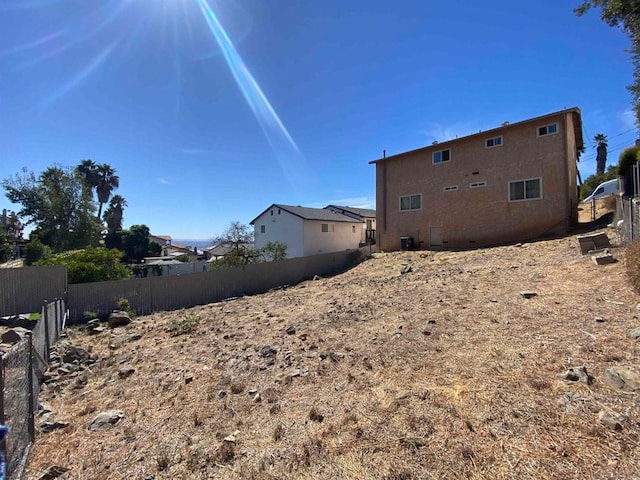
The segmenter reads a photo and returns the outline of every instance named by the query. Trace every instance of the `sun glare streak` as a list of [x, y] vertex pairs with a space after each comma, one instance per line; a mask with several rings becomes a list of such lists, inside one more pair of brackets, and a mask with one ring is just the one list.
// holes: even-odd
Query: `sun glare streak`
[[19, 45], [13, 46], [1, 51], [0, 52], [0, 56], [5, 56], [9, 55], [26, 50], [38, 47], [51, 41], [63, 35], [65, 32], [64, 30], [60, 30], [60, 31], [47, 35], [33, 41]]
[[[101, 32], [120, 16], [123, 11], [134, 1], [132, 0], [117, 0], [115, 8], [111, 11], [96, 25], [86, 29], [87, 33], [80, 34], [66, 31], [63, 33], [68, 33], [72, 36], [72, 40], [52, 48], [47, 52], [28, 61], [13, 66], [12, 71], [20, 70], [34, 65], [47, 60], [61, 53], [78, 44], [84, 43], [85, 41]], [[104, 17], [97, 11], [94, 17], [99, 18]], [[56, 37], [63, 36], [61, 31]], [[108, 8], [111, 4], [106, 4]]]
[[46, 107], [55, 101], [61, 98], [79, 85], [106, 61], [116, 46], [118, 42], [114, 42], [104, 49], [92, 60], [77, 74], [70, 80], [55, 91], [42, 100], [42, 106]]
[[247, 103], [251, 108], [275, 154], [282, 170], [292, 187], [300, 182], [304, 167], [304, 159], [298, 147], [238, 53], [218, 19], [206, 0], [197, 0], [210, 29], [222, 52], [228, 66]]

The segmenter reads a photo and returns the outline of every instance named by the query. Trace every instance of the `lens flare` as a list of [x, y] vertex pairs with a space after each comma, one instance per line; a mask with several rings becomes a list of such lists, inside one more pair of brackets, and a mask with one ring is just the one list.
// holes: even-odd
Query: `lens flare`
[[269, 143], [284, 174], [292, 187], [300, 184], [305, 175], [304, 159], [298, 147], [235, 48], [211, 7], [206, 0], [197, 0], [211, 31], [221, 50], [227, 64], [233, 75], [235, 80], [247, 103], [252, 110]]
[[42, 101], [42, 105], [45, 107], [63, 96], [81, 83], [88, 77], [101, 65], [105, 62], [116, 46], [118, 42], [114, 42], [104, 49], [75, 76], [55, 91], [49, 95]]

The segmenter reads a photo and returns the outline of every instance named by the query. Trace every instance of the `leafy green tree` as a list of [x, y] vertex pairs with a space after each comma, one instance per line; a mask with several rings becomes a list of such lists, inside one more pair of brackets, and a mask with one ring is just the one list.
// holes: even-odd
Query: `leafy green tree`
[[608, 147], [607, 138], [605, 134], [599, 133], [595, 135], [594, 140], [596, 143], [596, 149], [597, 153], [596, 162], [596, 174], [604, 174], [607, 157], [607, 151]]
[[51, 255], [51, 250], [48, 246], [43, 244], [36, 235], [31, 235], [30, 240], [27, 244], [25, 248], [25, 265], [30, 266], [34, 264], [43, 259], [49, 258]]
[[287, 258], [287, 244], [282, 242], [269, 242], [262, 247], [261, 252], [265, 261], [276, 261], [283, 260]]
[[95, 207], [90, 194], [84, 186], [84, 180], [76, 170], [55, 164], [45, 170], [37, 176], [25, 168], [19, 173], [2, 181], [2, 186], [6, 192], [6, 197], [13, 203], [19, 204], [23, 207], [18, 213], [19, 217], [28, 219], [25, 223], [35, 225], [34, 231], [43, 243], [50, 246], [54, 251], [63, 251], [98, 244], [100, 227], [94, 215]]
[[147, 256], [155, 256], [161, 254], [162, 248], [158, 243], [149, 240], [150, 229], [145, 225], [133, 225], [127, 230], [117, 231], [121, 236], [122, 249], [124, 252], [124, 260], [128, 262], [141, 262]]
[[627, 148], [621, 152], [618, 163], [618, 169], [617, 167], [618, 174], [622, 179], [624, 194], [627, 197], [633, 197], [636, 195], [635, 188], [635, 181], [632, 167], [639, 162], [640, 148], [634, 146]]
[[72, 284], [77, 283], [85, 283], [101, 281], [126, 279], [131, 276], [130, 270], [125, 266], [120, 263], [121, 252], [115, 249], [106, 249], [90, 247], [86, 249], [66, 252], [38, 261], [36, 265], [63, 265], [67, 267], [68, 282]]
[[252, 263], [259, 263], [261, 260], [261, 253], [254, 248], [253, 241], [254, 243], [253, 228], [238, 221], [232, 221], [229, 226], [223, 233], [213, 240], [214, 244], [230, 246], [230, 250], [223, 258], [212, 263], [212, 266], [219, 267], [226, 267], [246, 265]]
[[636, 124], [640, 124], [640, 2], [637, 0], [588, 0], [580, 4], [574, 11], [577, 15], [582, 16], [592, 8], [601, 8], [601, 19], [610, 26], [615, 27], [620, 27], [629, 37], [631, 42], [631, 46], [630, 50], [632, 58], [634, 83], [628, 87], [632, 95], [632, 105], [634, 106], [636, 117]]
[[0, 263], [3, 263], [11, 259], [13, 255], [13, 247], [8, 234], [7, 234], [2, 226], [0, 226]]

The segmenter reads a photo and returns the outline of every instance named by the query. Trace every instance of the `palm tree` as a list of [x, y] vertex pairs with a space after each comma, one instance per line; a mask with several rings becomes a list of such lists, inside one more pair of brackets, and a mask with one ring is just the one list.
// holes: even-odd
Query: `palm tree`
[[605, 170], [606, 163], [607, 157], [607, 150], [608, 146], [607, 139], [606, 135], [599, 133], [595, 135], [594, 140], [596, 143], [597, 154], [596, 161], [596, 174], [603, 174]]
[[81, 161], [79, 165], [76, 167], [76, 171], [78, 172], [85, 182], [86, 186], [91, 190], [97, 187], [98, 178], [96, 170], [97, 166], [91, 159], [86, 159]]
[[97, 182], [96, 191], [98, 196], [99, 206], [98, 216], [99, 220], [101, 217], [103, 205], [108, 202], [112, 192], [119, 187], [119, 179], [114, 168], [107, 164], [101, 164], [96, 167]]
[[107, 208], [104, 213], [103, 219], [107, 225], [109, 233], [115, 232], [122, 229], [123, 211], [127, 204], [126, 200], [120, 195], [116, 194], [111, 199]]

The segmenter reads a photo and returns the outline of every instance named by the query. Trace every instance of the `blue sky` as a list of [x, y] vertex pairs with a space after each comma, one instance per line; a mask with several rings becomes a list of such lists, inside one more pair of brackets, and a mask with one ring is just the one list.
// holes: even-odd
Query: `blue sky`
[[[626, 87], [633, 80], [626, 35], [602, 23], [596, 10], [577, 18], [572, 10], [581, 0], [506, 1], [389, 0], [1, 0], [0, 5], [0, 179], [10, 176], [25, 166], [38, 173], [54, 163], [75, 166], [83, 159], [112, 164], [121, 178], [118, 192], [128, 200], [124, 226], [146, 223], [155, 234], [168, 234], [176, 238], [212, 238], [234, 220], [247, 223], [272, 203], [323, 207], [330, 203], [375, 207], [375, 169], [368, 161], [426, 145], [570, 107], [582, 109], [585, 135], [590, 141], [579, 167], [584, 177], [596, 171], [592, 137], [600, 131], [609, 136], [609, 162], [615, 162], [622, 148], [632, 145], [637, 135]], [[3, 195], [0, 208], [14, 208]]]

